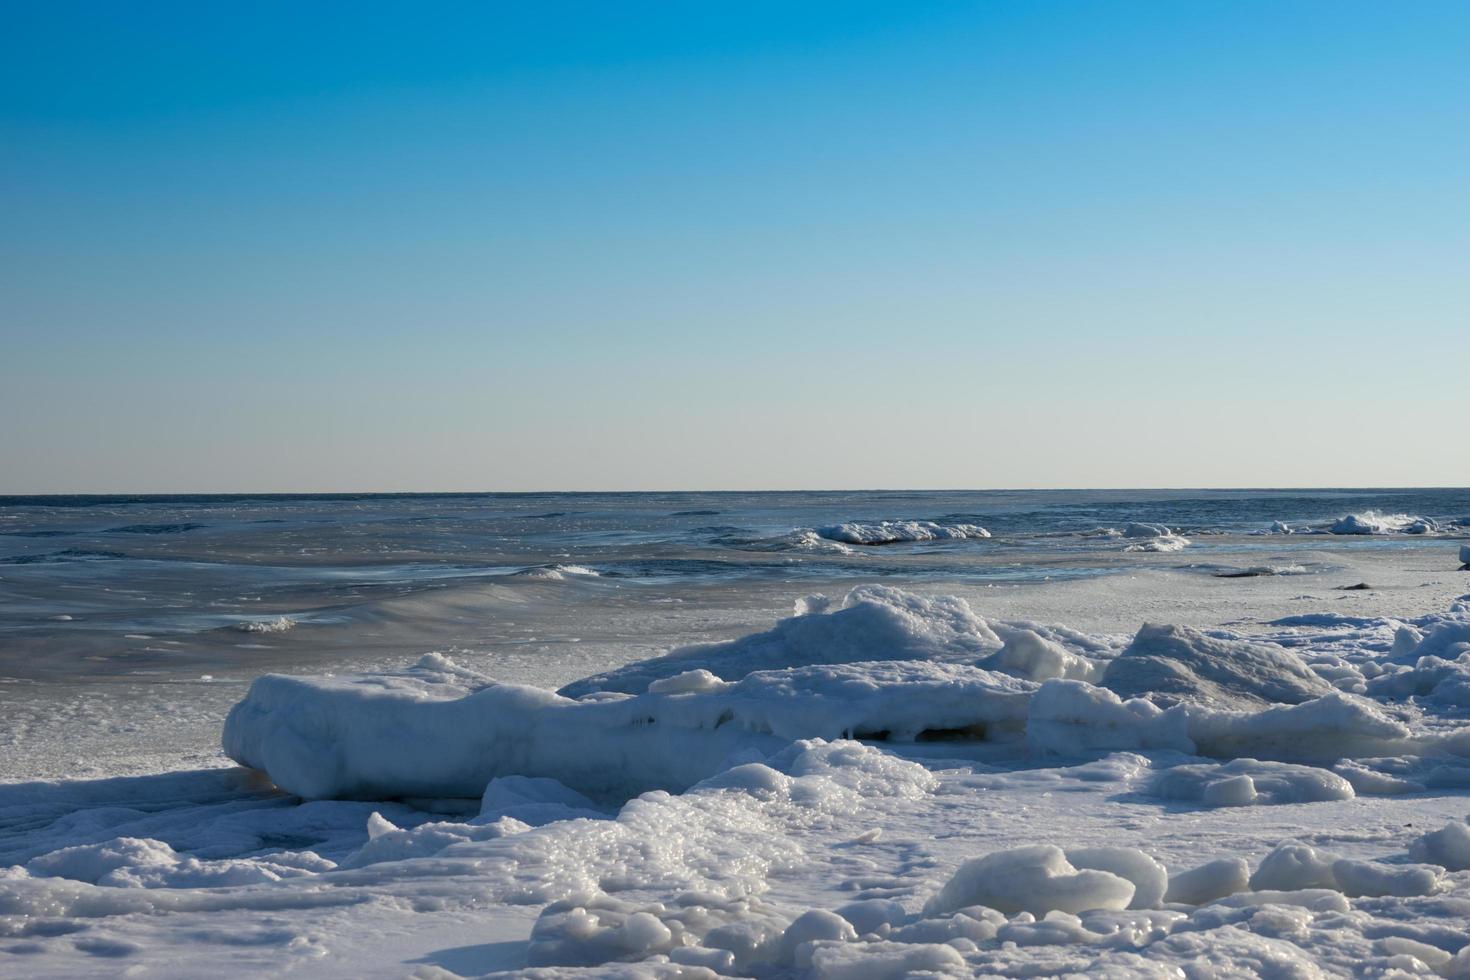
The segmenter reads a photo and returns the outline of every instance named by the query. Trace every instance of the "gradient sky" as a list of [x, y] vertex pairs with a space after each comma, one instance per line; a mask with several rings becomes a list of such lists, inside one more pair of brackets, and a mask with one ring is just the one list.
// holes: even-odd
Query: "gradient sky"
[[1470, 3], [1456, 2], [674, 3], [0, 3], [0, 492], [898, 487], [1468, 485], [1470, 473]]

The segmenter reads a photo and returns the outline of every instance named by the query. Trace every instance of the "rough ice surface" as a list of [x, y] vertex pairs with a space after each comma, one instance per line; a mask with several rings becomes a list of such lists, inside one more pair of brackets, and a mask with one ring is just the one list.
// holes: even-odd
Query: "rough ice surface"
[[1191, 801], [1213, 806], [1275, 805], [1352, 799], [1356, 794], [1352, 783], [1341, 775], [1321, 768], [1243, 758], [1239, 758], [1223, 764], [1182, 764], [1163, 769], [1151, 787], [1152, 792], [1161, 797]]
[[567, 685], [560, 693], [573, 698], [596, 692], [643, 693], [651, 682], [693, 669], [704, 669], [725, 680], [737, 680], [752, 672], [813, 665], [893, 660], [940, 660], [971, 663], [1005, 645], [988, 622], [976, 614], [966, 601], [952, 597], [920, 595], [885, 586], [864, 586], [853, 589], [838, 603], [820, 595], [804, 597], [797, 602], [797, 615], [780, 621], [774, 629], [725, 643], [690, 646], [652, 660], [635, 663]]
[[1183, 627], [1145, 624], [1126, 651], [1108, 665], [1099, 683], [1123, 697], [1146, 697], [1160, 703], [1187, 701], [1232, 708], [1278, 703], [1298, 703], [1333, 692], [1332, 686], [1316, 674], [1295, 654], [1279, 646], [1215, 637]]
[[363, 675], [259, 677], [228, 717], [223, 744], [242, 768], [104, 781], [0, 784], [0, 973], [19, 976], [259, 974], [584, 977], [1241, 976], [1470, 975], [1470, 711], [1458, 692], [1470, 664], [1470, 599], [1433, 614], [1392, 618], [1315, 610], [1246, 629], [1143, 625], [1131, 639], [984, 617], [965, 600], [868, 585], [835, 600], [813, 595], [773, 628], [724, 643], [687, 647], [552, 690], [498, 682], [449, 654]]

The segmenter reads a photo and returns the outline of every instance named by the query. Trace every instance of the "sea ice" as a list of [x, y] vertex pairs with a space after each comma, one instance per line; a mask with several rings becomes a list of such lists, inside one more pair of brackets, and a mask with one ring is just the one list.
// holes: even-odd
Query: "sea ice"
[[1104, 670], [1100, 684], [1123, 697], [1146, 697], [1165, 704], [1186, 701], [1231, 708], [1279, 703], [1298, 703], [1333, 692], [1333, 687], [1314, 673], [1297, 655], [1279, 646], [1240, 639], [1225, 639], [1179, 626], [1148, 624], [1140, 629], [1132, 644]]

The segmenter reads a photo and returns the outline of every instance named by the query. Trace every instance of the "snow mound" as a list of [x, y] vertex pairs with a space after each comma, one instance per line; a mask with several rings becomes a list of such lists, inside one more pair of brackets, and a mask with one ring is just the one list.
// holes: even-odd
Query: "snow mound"
[[1369, 510], [1364, 512], [1345, 515], [1334, 522], [1327, 528], [1330, 533], [1340, 535], [1425, 534], [1438, 532], [1440, 528], [1436, 522], [1429, 518], [1404, 514], [1385, 514]]
[[1303, 763], [1332, 763], [1343, 759], [1417, 755], [1425, 747], [1404, 724], [1389, 717], [1368, 702], [1338, 692], [1324, 697], [1294, 705], [1280, 705], [1258, 711], [1218, 711], [1189, 705], [1181, 706], [1187, 716], [1187, 731], [1199, 754], [1214, 758], [1244, 758]]
[[972, 662], [1001, 648], [1003, 642], [987, 622], [975, 614], [965, 599], [949, 596], [926, 597], [884, 586], [862, 586], [853, 589], [835, 605], [823, 596], [806, 597], [797, 604], [797, 616], [779, 621], [774, 629], [724, 643], [704, 644], [678, 649], [660, 658], [638, 662], [567, 685], [559, 693], [574, 698], [597, 692], [642, 693], [655, 680], [701, 668], [724, 680], [736, 680], [754, 671], [813, 665], [885, 660], [923, 660]]
[[435, 856], [451, 846], [499, 839], [530, 830], [530, 824], [506, 816], [492, 821], [476, 821], [471, 823], [431, 822], [408, 829], [400, 828], [375, 812], [368, 821], [368, 841], [341, 861], [339, 866], [345, 869], [361, 868], [380, 863]]
[[1095, 846], [1079, 848], [1065, 848], [1065, 857], [1075, 868], [1105, 871], [1126, 879], [1134, 885], [1135, 891], [1128, 909], [1155, 909], [1161, 905], [1168, 887], [1169, 878], [1165, 866], [1137, 848], [1110, 846]]
[[1123, 537], [1134, 541], [1122, 550], [1129, 552], [1171, 553], [1179, 551], [1188, 546], [1191, 542], [1164, 524], [1136, 522], [1127, 524], [1120, 533]]
[[[925, 906], [925, 915], [952, 913], [969, 906], [980, 905], [1008, 914], [1024, 912], [1039, 916], [1055, 911], [1074, 913], [1095, 909], [1125, 910], [1133, 900], [1135, 889], [1133, 882], [1109, 871], [1077, 868], [1061, 848], [1051, 845], [1032, 845], [994, 853], [965, 862]], [[1139, 859], [1151, 861], [1139, 851]]]
[[979, 663], [982, 667], [1035, 681], [1059, 678], [1093, 681], [1101, 671], [1098, 664], [1086, 657], [1073, 653], [1056, 641], [1048, 639], [1029, 629], [1021, 629], [1010, 634], [1001, 650]]
[[478, 797], [495, 778], [513, 776], [547, 777], [588, 796], [624, 799], [649, 789], [681, 790], [729, 768], [736, 759], [763, 759], [796, 740], [810, 737], [893, 739], [1021, 737], [1033, 683], [967, 665], [919, 661], [826, 665], [751, 673], [735, 683], [670, 684], [657, 693], [572, 700], [542, 689], [498, 683], [433, 656], [413, 668], [395, 674], [316, 678], [274, 675], [260, 677], [226, 719], [224, 751], [240, 763], [266, 772], [279, 787], [308, 798]]
[[[1216, 758], [1330, 764], [1342, 759], [1417, 754], [1423, 748], [1406, 726], [1384, 715], [1370, 704], [1337, 693], [1295, 705], [1280, 705], [1258, 710], [1220, 710], [1194, 704], [1177, 704], [1165, 710], [1141, 697], [1125, 701], [1108, 689], [1076, 681], [1056, 680], [1045, 682], [1032, 698], [1026, 726], [1027, 747], [1033, 754], [1071, 757], [1121, 750], [1167, 750]], [[1232, 791], [1244, 797], [1243, 781], [1219, 789], [1213, 805], [1222, 805]]]
[[1170, 876], [1164, 898], [1165, 902], [1191, 905], [1202, 905], [1248, 889], [1250, 872], [1248, 863], [1242, 858], [1221, 858], [1192, 869]]
[[1134, 522], [1126, 525], [1122, 530], [1122, 536], [1128, 538], [1162, 538], [1175, 536], [1175, 532], [1169, 527], [1162, 524], [1142, 522]]
[[1349, 897], [1417, 897], [1435, 894], [1442, 888], [1445, 868], [1437, 865], [1423, 864], [1387, 864], [1378, 862], [1336, 858], [1320, 853], [1311, 846], [1295, 841], [1281, 843], [1264, 858], [1248, 884], [1253, 891], [1292, 891], [1327, 889], [1340, 892]]
[[992, 537], [985, 527], [971, 524], [943, 524], [930, 521], [909, 521], [849, 522], [817, 528], [816, 533], [823, 538], [852, 545], [875, 546], [899, 543], [947, 540], [980, 539]]
[[1269, 805], [1353, 799], [1356, 792], [1349, 781], [1336, 773], [1320, 768], [1242, 758], [1223, 764], [1191, 764], [1174, 766], [1159, 773], [1152, 783], [1150, 792], [1161, 797], [1200, 803], [1209, 806]]
[[1273, 644], [1219, 638], [1182, 626], [1145, 624], [1125, 651], [1110, 663], [1102, 674], [1101, 685], [1124, 697], [1145, 697], [1163, 704], [1187, 701], [1223, 707], [1241, 707], [1277, 703], [1294, 704], [1330, 693], [1335, 689], [1311, 670], [1296, 654]]
[[315, 873], [334, 866], [308, 851], [248, 860], [208, 860], [179, 856], [169, 844], [154, 839], [116, 838], [105, 842], [64, 848], [34, 858], [24, 868], [31, 876], [64, 878], [102, 886], [132, 888], [191, 888], [224, 887], [266, 883]]
[[1439, 830], [1426, 833], [1415, 842], [1410, 851], [1411, 857], [1441, 865], [1451, 871], [1470, 871], [1470, 827], [1462, 822], [1450, 822]]

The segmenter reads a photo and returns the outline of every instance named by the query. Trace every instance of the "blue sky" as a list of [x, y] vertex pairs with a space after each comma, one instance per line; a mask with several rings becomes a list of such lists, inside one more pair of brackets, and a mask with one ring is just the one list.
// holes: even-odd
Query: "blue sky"
[[1322, 3], [311, 4], [0, 3], [0, 492], [87, 491], [1346, 485], [1470, 484], [1470, 275], [1470, 5]]

